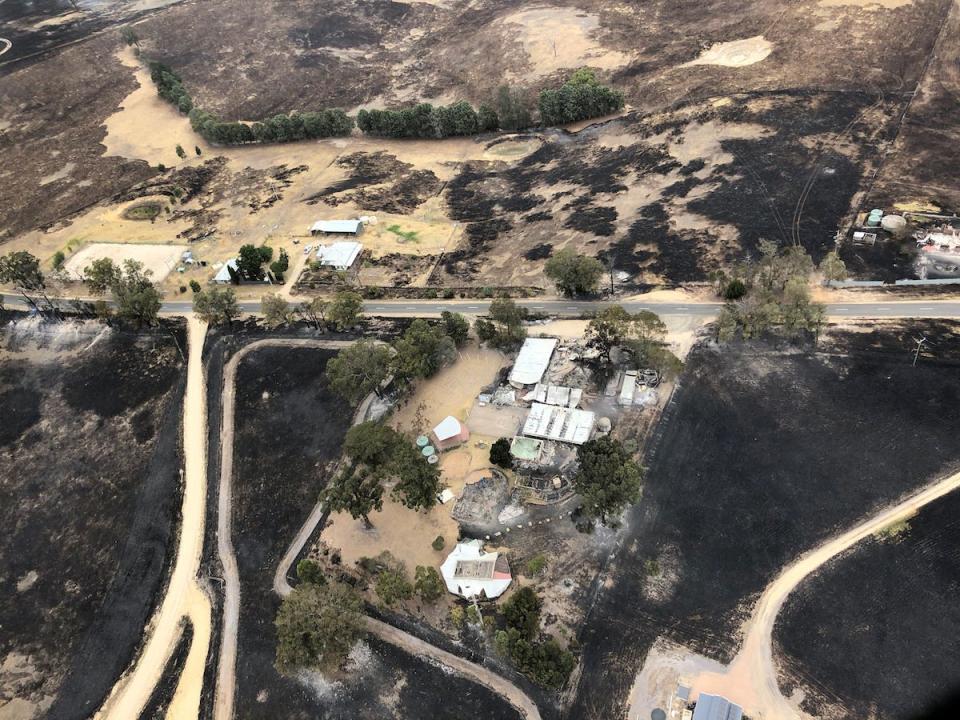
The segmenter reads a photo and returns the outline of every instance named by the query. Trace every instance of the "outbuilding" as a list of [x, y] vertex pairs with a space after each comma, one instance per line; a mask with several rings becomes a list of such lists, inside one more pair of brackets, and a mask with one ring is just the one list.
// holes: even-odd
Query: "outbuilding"
[[363, 223], [358, 219], [353, 219], [349, 220], [329, 220], [317, 221], [311, 226], [310, 231], [311, 235], [316, 236], [336, 236], [347, 235], [356, 236], [361, 234], [363, 227]]
[[441, 450], [447, 450], [458, 446], [465, 442], [469, 439], [469, 430], [464, 424], [452, 416], [447, 416], [438, 425], [434, 427], [431, 433], [431, 438], [435, 447]]
[[506, 557], [497, 553], [485, 553], [481, 540], [469, 540], [457, 544], [441, 566], [441, 574], [449, 592], [469, 600], [476, 599], [495, 599], [504, 593], [513, 581]]
[[539, 383], [547, 369], [558, 342], [557, 338], [527, 338], [523, 344], [508, 378], [511, 385], [518, 388]]
[[701, 692], [694, 709], [693, 720], [741, 720], [743, 715], [741, 707], [721, 696]]
[[[236, 257], [227, 260], [214, 276], [213, 281], [217, 284], [228, 284], [233, 282], [233, 275], [234, 273], [238, 279], [240, 276]], [[230, 273], [233, 269], [233, 274]]]
[[359, 242], [347, 241], [333, 243], [329, 245], [318, 245], [316, 251], [316, 260], [323, 266], [338, 270], [348, 270], [355, 264], [362, 251], [362, 246]]

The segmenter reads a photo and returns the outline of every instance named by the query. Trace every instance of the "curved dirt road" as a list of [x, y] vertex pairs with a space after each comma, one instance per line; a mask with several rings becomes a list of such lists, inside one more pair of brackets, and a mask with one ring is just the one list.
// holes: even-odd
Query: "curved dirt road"
[[4, 38], [0, 38], [0, 57], [12, 48], [12, 42]]
[[240, 603], [240, 583], [238, 567], [232, 541], [232, 473], [234, 437], [236, 374], [240, 361], [253, 351], [266, 347], [309, 347], [325, 349], [342, 349], [352, 343], [348, 341], [334, 341], [290, 338], [286, 339], [264, 339], [247, 345], [232, 356], [224, 368], [222, 394], [222, 415], [220, 445], [221, 460], [218, 496], [217, 524], [218, 552], [223, 569], [225, 583], [223, 617], [223, 627], [217, 677], [214, 716], [215, 720], [232, 720], [234, 704], [237, 634]]
[[934, 483], [867, 519], [847, 531], [802, 556], [784, 569], [763, 593], [743, 629], [744, 641], [740, 651], [723, 673], [702, 673], [693, 682], [693, 693], [708, 692], [721, 694], [741, 705], [749, 716], [763, 720], [785, 720], [810, 717], [798, 709], [781, 694], [777, 680], [777, 671], [772, 652], [772, 634], [776, 618], [785, 600], [801, 581], [831, 559], [881, 529], [911, 516], [924, 506], [960, 487], [960, 472]]
[[184, 488], [179, 539], [174, 565], [164, 599], [145, 630], [148, 637], [144, 648], [132, 667], [115, 685], [110, 695], [95, 717], [113, 720], [127, 720], [138, 717], [160, 679], [166, 664], [183, 630], [182, 618], [188, 617], [193, 625], [194, 633], [187, 661], [167, 717], [195, 720], [199, 714], [202, 677], [209, 642], [211, 613], [209, 599], [197, 579], [203, 542], [206, 501], [206, 403], [205, 380], [201, 355], [207, 328], [207, 324], [190, 315], [188, 319], [189, 351], [183, 421], [183, 446], [185, 462]]
[[[237, 634], [239, 615], [240, 586], [236, 559], [231, 539], [231, 495], [235, 408], [236, 373], [240, 361], [250, 352], [265, 347], [287, 346], [338, 349], [348, 346], [352, 342], [303, 339], [266, 339], [249, 344], [229, 359], [224, 371], [222, 395], [221, 467], [218, 503], [218, 550], [224, 570], [225, 590], [223, 629], [215, 701], [215, 720], [232, 720], [234, 707]], [[386, 623], [366, 617], [367, 632], [414, 655], [431, 657], [464, 676], [503, 696], [528, 720], [541, 720], [538, 708], [525, 693], [507, 680], [487, 669], [443, 650]], [[318, 502], [284, 555], [274, 576], [273, 589], [278, 595], [285, 596], [292, 590], [286, 578], [291, 565], [313, 532], [323, 514], [323, 506]], [[363, 416], [362, 407], [356, 413], [354, 421]]]

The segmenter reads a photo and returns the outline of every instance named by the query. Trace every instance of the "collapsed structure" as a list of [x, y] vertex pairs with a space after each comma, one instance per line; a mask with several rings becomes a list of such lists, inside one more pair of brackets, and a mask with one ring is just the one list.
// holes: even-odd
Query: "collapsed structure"
[[512, 582], [512, 578], [506, 557], [497, 553], [487, 553], [483, 551], [483, 543], [479, 540], [469, 540], [457, 544], [441, 566], [441, 573], [448, 591], [468, 600], [479, 599], [494, 599], [503, 594]]

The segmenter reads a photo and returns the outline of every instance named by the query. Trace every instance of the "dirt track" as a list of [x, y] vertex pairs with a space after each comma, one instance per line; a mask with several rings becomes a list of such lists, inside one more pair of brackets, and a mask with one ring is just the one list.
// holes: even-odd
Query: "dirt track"
[[181, 527], [175, 563], [163, 603], [144, 631], [149, 635], [143, 651], [130, 671], [120, 679], [96, 717], [121, 720], [138, 717], [158, 682], [183, 630], [182, 619], [188, 615], [195, 630], [186, 665], [168, 714], [170, 718], [197, 718], [199, 713], [201, 683], [210, 633], [210, 601], [197, 581], [204, 531], [206, 485], [206, 397], [201, 356], [207, 325], [190, 315], [188, 372], [183, 421], [185, 469]]
[[960, 472], [940, 480], [866, 520], [803, 556], [787, 567], [765, 590], [743, 630], [744, 641], [739, 653], [724, 673], [706, 673], [697, 677], [693, 686], [694, 692], [717, 692], [742, 705], [751, 716], [768, 720], [783, 720], [809, 717], [784, 698], [778, 686], [777, 671], [772, 652], [772, 633], [776, 618], [785, 600], [801, 581], [832, 558], [881, 529], [915, 514], [920, 508], [960, 487]]
[[[240, 605], [240, 584], [236, 557], [230, 537], [231, 513], [231, 490], [234, 432], [236, 376], [240, 361], [252, 351], [265, 347], [285, 346], [336, 349], [348, 346], [351, 342], [302, 339], [265, 339], [246, 346], [232, 357], [225, 368], [223, 379], [223, 424], [221, 434], [221, 469], [218, 505], [218, 549], [224, 569], [225, 593], [222, 640], [218, 671], [214, 716], [216, 720], [232, 720], [234, 711], [237, 634]], [[399, 647], [415, 656], [428, 656], [442, 663], [456, 672], [477, 682], [504, 697], [529, 720], [541, 720], [536, 704], [513, 684], [488, 669], [447, 652], [392, 626], [372, 618], [366, 618], [368, 631], [384, 641]], [[322, 507], [318, 505], [312, 512], [283, 558], [274, 577], [273, 589], [282, 597], [292, 590], [286, 579], [288, 570], [322, 515]]]

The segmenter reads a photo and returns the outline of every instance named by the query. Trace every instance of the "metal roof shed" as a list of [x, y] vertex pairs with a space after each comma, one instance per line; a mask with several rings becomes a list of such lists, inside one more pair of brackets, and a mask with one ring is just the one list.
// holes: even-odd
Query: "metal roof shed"
[[317, 221], [311, 226], [310, 231], [312, 235], [329, 234], [349, 234], [356, 235], [360, 233], [362, 229], [362, 221], [354, 219], [352, 220], [339, 220]]
[[721, 696], [701, 693], [697, 701], [692, 720], [741, 720], [743, 713], [742, 708]]
[[558, 343], [557, 338], [526, 338], [509, 376], [509, 382], [516, 387], [539, 383], [549, 365], [553, 353]]
[[329, 245], [318, 245], [316, 253], [317, 260], [325, 267], [332, 267], [338, 270], [345, 270], [352, 267], [362, 250], [362, 244], [355, 242], [348, 241], [344, 242], [336, 242]]

